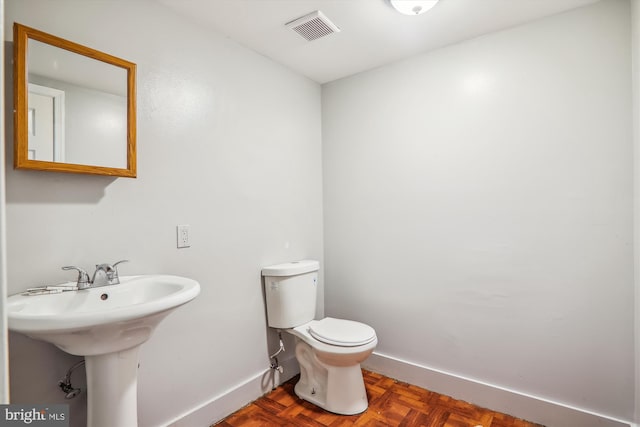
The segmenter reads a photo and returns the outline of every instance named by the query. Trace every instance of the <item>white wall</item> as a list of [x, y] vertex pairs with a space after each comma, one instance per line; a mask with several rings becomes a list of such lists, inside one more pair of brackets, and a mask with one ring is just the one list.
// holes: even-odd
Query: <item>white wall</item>
[[[168, 273], [195, 278], [203, 286], [200, 296], [168, 317], [142, 349], [139, 384], [140, 426], [158, 426], [169, 422], [253, 379], [260, 381], [269, 364], [268, 353], [276, 350], [267, 332], [260, 274], [261, 266], [303, 258], [322, 259], [320, 86], [225, 38], [187, 22], [155, 2], [72, 1], [7, 0], [5, 38], [10, 41], [13, 20], [135, 62], [138, 66], [138, 180], [14, 170], [7, 165], [7, 222], [9, 294], [36, 284], [73, 279], [59, 268], [64, 265], [79, 265], [89, 269], [94, 263], [130, 259], [131, 263], [121, 266], [121, 274]], [[56, 383], [76, 359], [50, 346], [11, 333], [10, 350], [12, 402], [64, 402]], [[192, 248], [176, 250], [176, 224], [191, 224]], [[72, 401], [73, 425], [83, 425], [83, 399]]]
[[429, 53], [323, 86], [323, 157], [326, 296], [326, 314], [364, 321], [375, 327], [380, 340], [377, 353], [623, 420], [632, 420], [634, 408], [633, 195], [629, 1], [609, 0]]
[[[121, 168], [127, 169], [127, 97], [120, 96], [70, 84], [65, 92], [65, 118], [70, 116], [71, 120], [65, 120], [65, 142], [66, 162]], [[87, 139], [87, 135], [93, 136]]]

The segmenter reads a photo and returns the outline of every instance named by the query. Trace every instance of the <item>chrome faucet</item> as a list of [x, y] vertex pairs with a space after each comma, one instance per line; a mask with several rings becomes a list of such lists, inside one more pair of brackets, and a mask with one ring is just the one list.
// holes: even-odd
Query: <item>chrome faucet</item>
[[87, 289], [93, 287], [98, 287], [118, 284], [120, 283], [118, 274], [117, 265], [121, 263], [128, 262], [128, 260], [121, 260], [112, 265], [104, 263], [96, 265], [96, 268], [91, 279], [86, 271], [81, 268], [73, 266], [66, 266], [61, 268], [64, 270], [77, 270], [78, 272], [77, 286], [78, 290]]
[[78, 290], [90, 288], [91, 284], [88, 274], [85, 270], [79, 267], [73, 266], [64, 266], [61, 270], [77, 270], [78, 272], [77, 284], [76, 285]]

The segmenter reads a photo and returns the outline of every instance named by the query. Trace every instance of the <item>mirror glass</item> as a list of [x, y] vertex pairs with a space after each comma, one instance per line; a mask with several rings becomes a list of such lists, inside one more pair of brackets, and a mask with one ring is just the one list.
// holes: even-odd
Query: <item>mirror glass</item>
[[135, 139], [135, 64], [15, 23], [14, 30], [14, 44], [16, 52], [15, 95], [15, 167], [20, 168], [134, 177], [136, 172]]

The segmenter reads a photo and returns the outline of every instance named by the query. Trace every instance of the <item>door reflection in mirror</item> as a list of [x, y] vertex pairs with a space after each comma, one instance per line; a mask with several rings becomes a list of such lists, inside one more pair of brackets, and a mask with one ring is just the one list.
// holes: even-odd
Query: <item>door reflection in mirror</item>
[[65, 162], [65, 138], [64, 134], [65, 126], [64, 120], [65, 100], [65, 92], [60, 90], [45, 86], [29, 83], [28, 108], [28, 121], [29, 137], [28, 141], [29, 153], [29, 159], [61, 162]]

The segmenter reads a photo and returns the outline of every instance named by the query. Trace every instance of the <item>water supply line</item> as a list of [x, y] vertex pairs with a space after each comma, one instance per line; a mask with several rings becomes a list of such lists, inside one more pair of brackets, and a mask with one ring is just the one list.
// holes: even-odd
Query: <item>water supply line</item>
[[[283, 368], [279, 363], [277, 356], [281, 353], [285, 351], [285, 349], [282, 337], [282, 333], [279, 329], [278, 331], [279, 343], [279, 348], [274, 354], [270, 356], [271, 361], [270, 368], [271, 369], [275, 371], [276, 369], [281, 375], [283, 372]], [[275, 376], [274, 379], [275, 381]]]
[[276, 358], [276, 356], [285, 351], [284, 343], [283, 342], [282, 337], [282, 333], [279, 329], [278, 331], [279, 343], [279, 348], [274, 354], [270, 356], [270, 359], [272, 359]]
[[65, 394], [65, 399], [71, 399], [76, 397], [83, 391], [79, 388], [74, 388], [71, 383], [71, 376], [73, 371], [81, 365], [85, 364], [85, 360], [83, 359], [72, 366], [67, 372], [64, 378], [59, 381], [58, 385]]

